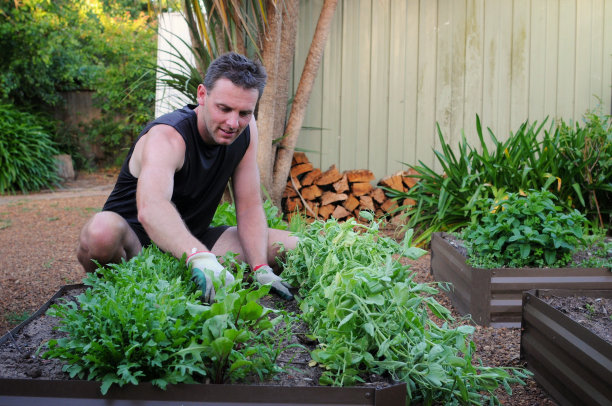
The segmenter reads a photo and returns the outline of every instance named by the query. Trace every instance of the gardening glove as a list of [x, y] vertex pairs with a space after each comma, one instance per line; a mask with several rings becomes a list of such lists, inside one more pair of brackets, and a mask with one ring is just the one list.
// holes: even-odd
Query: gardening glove
[[[202, 298], [205, 303], [210, 303], [214, 300], [215, 294], [214, 286], [210, 275], [203, 270], [210, 270], [214, 276], [218, 279], [224, 268], [218, 261], [216, 257], [212, 252], [206, 251], [196, 251], [194, 247], [191, 254], [186, 261], [187, 266], [191, 266], [192, 275], [191, 279], [198, 287], [202, 292]], [[234, 282], [234, 278], [232, 274], [227, 272], [225, 276], [225, 283], [230, 284]]]
[[271, 286], [270, 291], [276, 294], [282, 298], [286, 300], [293, 300], [294, 298], [289, 289], [291, 286], [282, 280], [282, 278], [276, 275], [273, 271], [270, 266], [266, 264], [255, 266], [254, 271], [254, 277], [259, 283], [263, 285], [270, 284]]

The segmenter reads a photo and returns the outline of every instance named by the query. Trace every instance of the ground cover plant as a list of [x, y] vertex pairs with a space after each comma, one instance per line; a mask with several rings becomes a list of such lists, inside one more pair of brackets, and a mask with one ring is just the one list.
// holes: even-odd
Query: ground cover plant
[[[270, 286], [253, 286], [246, 288], [241, 285], [245, 265], [236, 264], [236, 282], [224, 286], [220, 280], [215, 279], [216, 301], [211, 305], [203, 305], [198, 300], [201, 294], [190, 280], [190, 272], [184, 263], [152, 246], [144, 249], [141, 254], [129, 261], [99, 269], [83, 281], [91, 287], [78, 297], [78, 303], [70, 302], [53, 306], [49, 311], [50, 315], [61, 318], [60, 330], [68, 333], [67, 338], [49, 341], [49, 349], [43, 357], [58, 358], [66, 362], [64, 369], [72, 377], [102, 381], [101, 390], [104, 395], [112, 384], [122, 385], [148, 381], [162, 388], [171, 383], [207, 381], [214, 383], [234, 382], [249, 376], [262, 378], [279, 371], [275, 361], [284, 342], [283, 338], [291, 326], [292, 318], [285, 312], [265, 308], [256, 301], [268, 293]], [[274, 328], [283, 321], [285, 328]], [[225, 261], [232, 261], [231, 254]], [[268, 317], [273, 312], [277, 317]]]
[[[491, 404], [500, 403], [493, 393], [500, 385], [510, 390], [509, 384], [522, 381], [527, 373], [520, 369], [481, 366], [475, 358], [475, 345], [469, 339], [475, 327], [467, 325], [451, 326], [453, 321], [449, 311], [431, 297], [437, 291], [433, 285], [413, 282], [409, 268], [398, 261], [398, 256], [416, 258], [423, 254], [423, 250], [411, 246], [413, 233], [409, 231], [401, 244], [380, 234], [380, 223], [374, 222], [370, 214], [363, 212], [362, 216], [370, 219], [371, 223], [363, 225], [353, 219], [340, 223], [334, 219], [324, 222], [316, 221], [297, 233], [300, 238], [297, 248], [288, 253], [283, 276], [288, 282], [299, 288], [298, 297], [303, 318], [308, 323], [320, 347], [312, 353], [313, 361], [325, 368], [320, 383], [332, 385], [352, 385], [361, 382], [366, 374], [374, 373], [407, 383], [409, 401], [431, 404], [481, 404], [488, 399]], [[428, 311], [443, 321], [438, 326], [429, 315]]]
[[479, 117], [476, 117], [476, 130], [479, 142], [471, 146], [463, 135], [456, 151], [445, 140], [438, 125], [438, 133], [441, 151], [434, 151], [436, 159], [442, 169], [440, 173], [421, 161], [416, 165], [406, 165], [418, 173], [419, 182], [406, 193], [387, 189], [387, 193], [399, 201], [408, 198], [418, 202], [413, 206], [401, 206], [396, 210], [405, 212], [407, 219], [406, 228], [414, 228], [418, 234], [417, 243], [427, 243], [435, 231], [454, 232], [468, 226], [474, 219], [474, 214], [484, 208], [478, 205], [488, 198], [498, 199], [508, 193], [515, 193], [531, 189], [547, 189], [558, 197], [559, 204], [567, 209], [578, 209], [602, 229], [609, 228], [612, 197], [612, 116], [587, 111], [581, 123], [567, 123], [561, 119], [545, 128], [547, 120], [539, 124], [526, 121], [503, 142], [488, 128], [488, 143]]

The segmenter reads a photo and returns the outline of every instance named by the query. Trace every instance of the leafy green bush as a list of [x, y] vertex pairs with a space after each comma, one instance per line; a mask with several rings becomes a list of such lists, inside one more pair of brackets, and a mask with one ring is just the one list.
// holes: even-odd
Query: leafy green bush
[[[411, 246], [412, 231], [407, 232], [403, 245], [379, 234], [379, 223], [374, 222], [367, 226], [357, 223], [354, 218], [340, 224], [334, 219], [325, 222], [315, 221], [297, 235], [301, 238], [296, 248], [287, 254], [285, 270], [282, 275], [292, 285], [299, 287], [299, 300], [304, 319], [310, 326], [313, 336], [319, 341], [319, 348], [312, 353], [313, 360], [326, 369], [321, 378], [321, 384], [351, 385], [362, 381], [361, 374], [368, 373], [385, 375], [408, 384], [409, 403], [438, 404], [481, 404], [483, 397], [490, 396], [491, 405], [499, 402], [493, 392], [500, 386], [520, 381], [525, 375], [521, 369], [486, 367], [473, 362], [475, 346], [469, 339], [475, 328], [466, 324], [452, 329], [446, 322], [439, 327], [428, 315], [428, 310], [445, 321], [451, 320], [450, 312], [429, 295], [438, 293], [430, 284], [415, 283], [408, 267], [397, 260], [396, 255], [416, 259], [425, 251]], [[365, 219], [369, 213], [362, 212]]]
[[553, 172], [564, 183], [556, 192], [567, 207], [576, 207], [597, 223], [602, 228], [612, 228], [612, 116], [589, 112], [585, 115], [582, 126], [579, 122], [572, 125], [560, 120], [555, 133], [549, 140], [552, 153], [549, 159], [557, 165]]
[[[143, 2], [97, 0], [85, 2], [70, 0], [59, 3], [42, 0], [26, 0], [19, 2], [0, 2], [0, 14], [7, 18], [0, 19], [0, 45], [4, 51], [0, 62], [0, 100], [7, 100], [25, 110], [45, 111], [50, 115], [64, 103], [61, 91], [95, 90], [94, 105], [102, 110], [102, 118], [77, 128], [59, 126], [55, 139], [61, 151], [72, 155], [77, 168], [93, 167], [97, 164], [115, 164], [121, 162], [129, 146], [143, 127], [153, 116], [155, 92], [155, 72], [149, 68], [156, 60], [155, 21], [145, 15], [132, 15], [118, 8], [131, 3], [133, 9], [143, 8]], [[81, 148], [83, 138], [101, 148], [105, 155], [103, 162], [96, 162]]]
[[[400, 192], [387, 189], [388, 195], [397, 200], [409, 198], [417, 202], [415, 206], [401, 206], [397, 210], [404, 210], [408, 219], [406, 228], [413, 228], [420, 234], [416, 242], [429, 242], [432, 232], [441, 231], [452, 232], [467, 227], [474, 219], [474, 215], [483, 211], [478, 205], [488, 198], [497, 199], [509, 192], [516, 192], [532, 189], [548, 189], [560, 198], [559, 203], [568, 209], [579, 208], [593, 219], [602, 214], [606, 215], [609, 224], [612, 196], [612, 128], [610, 116], [600, 116], [593, 113], [587, 113], [584, 127], [569, 127], [561, 120], [557, 126], [551, 125], [548, 130], [543, 129], [546, 121], [540, 124], [525, 122], [504, 142], [499, 141], [492, 131], [488, 131], [493, 147], [488, 147], [481, 127], [480, 118], [476, 116], [476, 128], [479, 144], [474, 147], [468, 144], [464, 135], [455, 154], [437, 126], [442, 151], [434, 151], [436, 158], [442, 169], [441, 174], [419, 160], [419, 165], [406, 165], [418, 172], [419, 182], [407, 192]], [[605, 218], [601, 223], [601, 228], [606, 226]]]
[[571, 262], [571, 253], [586, 243], [583, 231], [586, 221], [586, 217], [576, 210], [567, 213], [559, 206], [555, 204], [556, 198], [550, 191], [529, 191], [526, 196], [516, 193], [510, 193], [501, 200], [487, 199], [486, 205], [488, 208], [480, 213], [479, 219], [463, 230], [462, 237], [466, 244], [469, 257], [468, 263], [474, 266], [484, 268], [509, 267], [562, 267]]
[[13, 105], [0, 104], [0, 193], [20, 191], [26, 192], [39, 190], [42, 188], [49, 187], [59, 182], [54, 155], [58, 154], [50, 135], [43, 128], [43, 119], [28, 113], [18, 111]]
[[[48, 314], [62, 318], [59, 329], [68, 333], [68, 337], [49, 341], [49, 350], [43, 354], [47, 358], [59, 358], [67, 363], [64, 368], [72, 377], [102, 381], [101, 391], [104, 395], [112, 384], [122, 385], [148, 381], [164, 389], [168, 383], [193, 382], [205, 376], [216, 384], [244, 378], [248, 374], [263, 377], [278, 371], [275, 361], [282, 347], [287, 330], [292, 324], [286, 313], [276, 312], [279, 316], [271, 320], [268, 316], [273, 311], [258, 304], [257, 300], [268, 293], [270, 286], [242, 289], [241, 282], [245, 266], [239, 267], [236, 282], [225, 287], [215, 278], [216, 302], [211, 306], [199, 304], [198, 299], [201, 294], [190, 280], [190, 272], [184, 263], [152, 246], [144, 249], [141, 254], [127, 262], [99, 269], [83, 281], [91, 287], [78, 297], [78, 303], [70, 302], [52, 306]], [[286, 329], [274, 329], [281, 322], [286, 322]]]

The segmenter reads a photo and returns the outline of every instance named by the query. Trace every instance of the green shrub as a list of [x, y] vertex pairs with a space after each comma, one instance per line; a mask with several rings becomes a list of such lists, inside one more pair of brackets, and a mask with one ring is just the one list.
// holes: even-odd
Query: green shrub
[[0, 104], [0, 193], [20, 191], [26, 192], [39, 190], [42, 188], [49, 187], [59, 182], [54, 155], [59, 154], [49, 134], [43, 127], [43, 119], [29, 113], [18, 111], [13, 105]]
[[550, 139], [550, 147], [553, 151], [549, 159], [557, 165], [553, 172], [563, 183], [556, 192], [567, 207], [576, 207], [601, 227], [612, 228], [612, 116], [589, 112], [585, 115], [582, 126], [579, 122], [572, 124], [567, 124], [562, 119], [558, 122], [556, 132]]
[[557, 199], [552, 193], [544, 191], [530, 191], [524, 196], [518, 193], [510, 193], [501, 200], [487, 199], [486, 204], [487, 209], [479, 212], [479, 219], [463, 230], [462, 237], [468, 250], [468, 264], [482, 268], [513, 267], [562, 267], [571, 262], [571, 254], [586, 243], [583, 232], [586, 222], [585, 216], [576, 210], [567, 212], [555, 203]]

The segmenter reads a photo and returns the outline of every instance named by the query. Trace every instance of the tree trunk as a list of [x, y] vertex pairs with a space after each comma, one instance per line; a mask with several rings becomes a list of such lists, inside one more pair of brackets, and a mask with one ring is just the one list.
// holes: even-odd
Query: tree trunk
[[298, 87], [293, 103], [286, 131], [286, 136], [282, 141], [276, 158], [273, 175], [273, 185], [270, 193], [273, 201], [279, 208], [283, 191], [285, 187], [300, 129], [302, 125], [307, 105], [318, 70], [337, 5], [337, 0], [325, 0], [321, 12], [309, 51], [307, 56]]
[[269, 29], [264, 38], [263, 53], [264, 65], [268, 73], [268, 81], [265, 92], [260, 101], [258, 117], [259, 140], [258, 149], [258, 161], [261, 181], [268, 192], [272, 191], [272, 177], [276, 147], [273, 143], [275, 139], [282, 137], [285, 129], [290, 71], [295, 49], [299, 0], [285, 0], [281, 5], [269, 4], [268, 13]]
[[276, 95], [278, 91], [278, 73], [279, 52], [281, 40], [282, 24], [282, 10], [271, 1], [267, 6], [268, 28], [263, 39], [262, 55], [263, 59], [263, 64], [266, 69], [268, 76], [266, 87], [262, 96], [259, 102], [257, 122], [259, 137], [257, 156], [261, 182], [265, 189], [270, 191], [272, 186], [272, 170], [273, 166], [272, 143], [274, 136], [274, 126], [276, 110]]

